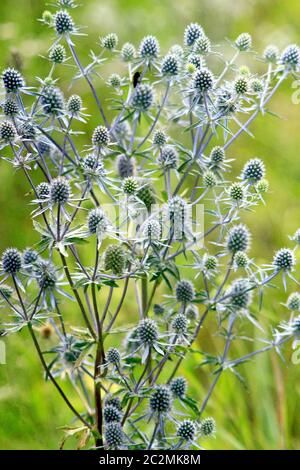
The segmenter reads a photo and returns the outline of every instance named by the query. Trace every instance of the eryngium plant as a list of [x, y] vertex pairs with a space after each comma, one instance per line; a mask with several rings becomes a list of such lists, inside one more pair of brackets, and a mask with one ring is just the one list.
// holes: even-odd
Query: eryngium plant
[[[41, 21], [57, 35], [48, 52], [49, 74], [35, 84], [26, 81], [18, 70], [9, 68], [2, 71], [3, 96], [0, 132], [2, 159], [27, 180], [31, 196], [33, 224], [41, 239], [33, 248], [8, 248], [3, 252], [0, 292], [4, 319], [1, 324], [7, 335], [27, 328], [45, 373], [45, 379], [52, 383], [75, 418], [67, 433], [78, 436], [80, 445], [108, 449], [184, 449], [205, 446], [205, 439], [216, 432], [215, 419], [206, 415], [206, 406], [223, 371], [235, 372], [237, 366], [258, 354], [274, 348], [280, 354], [283, 343], [300, 335], [300, 294], [293, 293], [283, 301], [292, 314], [288, 322], [273, 326], [273, 335], [265, 333], [259, 318], [265, 290], [275, 279], [292, 280], [296, 257], [293, 248], [280, 248], [267, 265], [257, 266], [250, 250], [251, 232], [242, 222], [242, 214], [263, 201], [268, 188], [263, 160], [256, 157], [245, 163], [237, 180], [230, 175], [233, 158], [231, 146], [248, 128], [257, 116], [266, 112], [272, 97], [286, 77], [297, 72], [300, 64], [299, 47], [291, 44], [280, 54], [275, 46], [268, 46], [260, 60], [266, 64], [262, 75], [235, 64], [239, 55], [251, 56], [252, 38], [248, 33], [241, 34], [232, 44], [233, 58], [225, 62], [198, 23], [189, 24], [184, 32], [182, 45], [174, 45], [165, 55], [161, 55], [158, 39], [146, 36], [137, 47], [127, 42], [122, 46], [114, 33], [101, 38], [89, 63], [82, 63], [76, 52], [76, 39], [81, 32], [67, 9], [53, 13], [45, 12]], [[221, 334], [225, 348], [217, 355], [201, 351], [188, 358], [199, 366], [214, 365], [214, 374], [205, 396], [191, 396], [182, 363], [191, 350], [197, 352], [196, 345], [207, 317], [213, 334]], [[246, 341], [252, 335], [239, 335], [239, 329], [250, 323], [261, 330], [263, 347], [242, 357], [230, 358], [230, 343]], [[81, 97], [75, 94], [68, 96], [69, 84], [79, 80], [90, 90], [95, 106], [88, 111], [99, 120], [92, 134], [86, 132], [88, 118]], [[116, 59], [118, 72], [107, 77], [99, 90], [99, 72], [105, 77], [104, 63]], [[66, 83], [58, 78], [64, 65], [72, 78]], [[74, 386], [74, 396], [64, 391], [67, 380]], [[205, 231], [198, 210], [200, 202], [205, 214]], [[65, 8], [74, 7], [74, 1], [59, 1]], [[299, 245], [300, 238], [298, 230], [292, 240]]]

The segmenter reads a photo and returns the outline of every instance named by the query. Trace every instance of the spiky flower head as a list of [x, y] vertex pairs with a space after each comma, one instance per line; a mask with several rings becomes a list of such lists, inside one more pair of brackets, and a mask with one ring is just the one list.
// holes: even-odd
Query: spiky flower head
[[203, 264], [204, 268], [208, 271], [212, 271], [216, 269], [218, 265], [218, 261], [217, 257], [210, 255], [206, 255], [203, 260]]
[[105, 439], [105, 441], [107, 446], [112, 449], [116, 449], [120, 447], [123, 444], [124, 440], [124, 434], [120, 423], [118, 422], [110, 422], [105, 425], [104, 431]]
[[205, 437], [210, 437], [214, 435], [216, 431], [216, 425], [215, 420], [211, 417], [207, 417], [209, 418], [203, 419], [200, 423], [199, 427], [200, 431], [200, 434]]
[[202, 55], [206, 55], [210, 53], [211, 49], [211, 43], [209, 39], [206, 35], [202, 35], [195, 41], [193, 49], [194, 53]]
[[142, 320], [141, 320], [137, 328], [138, 339], [140, 343], [140, 344], [145, 345], [151, 346], [155, 342], [157, 341], [158, 337], [158, 328], [157, 324], [153, 319], [147, 318]]
[[229, 195], [233, 202], [238, 203], [240, 203], [244, 201], [245, 197], [245, 188], [242, 183], [234, 182], [229, 188]]
[[117, 396], [111, 395], [107, 395], [105, 398], [104, 402], [104, 406], [112, 406], [119, 410], [121, 410], [121, 402], [119, 397]]
[[132, 98], [132, 107], [139, 111], [146, 111], [152, 106], [154, 98], [153, 88], [151, 85], [147, 84], [141, 84], [136, 87], [136, 88]]
[[50, 188], [50, 199], [53, 204], [65, 204], [69, 199], [71, 191], [70, 189], [70, 185], [68, 181], [65, 177], [57, 177], [51, 181]]
[[171, 76], [175, 76], [178, 75], [179, 71], [179, 62], [178, 58], [175, 55], [169, 54], [163, 58], [161, 70], [163, 75]]
[[0, 125], [0, 139], [4, 141], [5, 142], [13, 142], [16, 138], [17, 134], [14, 125], [9, 121], [3, 121]]
[[111, 270], [116, 276], [120, 275], [124, 272], [126, 265], [126, 253], [122, 246], [113, 244], [115, 245], [109, 245], [106, 250], [105, 252], [104, 259], [105, 270]]
[[194, 72], [195, 70], [196, 69], [201, 69], [205, 67], [205, 61], [200, 55], [194, 54], [190, 54], [187, 59], [188, 65], [191, 64], [195, 67]]
[[112, 73], [108, 79], [108, 85], [112, 87], [117, 89], [121, 86], [121, 82], [122, 80], [119, 74], [113, 73], [113, 75]]
[[136, 51], [134, 45], [128, 42], [124, 44], [121, 50], [121, 57], [124, 62], [129, 62], [133, 61], [136, 55]]
[[124, 179], [122, 185], [123, 191], [125, 194], [132, 195], [136, 193], [138, 189], [139, 185], [139, 184], [136, 178], [132, 177], [128, 177]]
[[247, 77], [241, 76], [235, 80], [234, 85], [235, 92], [239, 95], [242, 95], [247, 93], [249, 88], [249, 83]]
[[19, 71], [14, 68], [8, 68], [3, 71], [2, 76], [3, 84], [5, 89], [7, 93], [12, 93], [16, 92], [20, 89], [25, 86], [25, 82], [23, 77], [22, 76]]
[[264, 177], [265, 173], [265, 168], [264, 164], [262, 160], [258, 158], [254, 158], [254, 159], [249, 160], [245, 165], [242, 172], [242, 179], [250, 183], [256, 183], [259, 181]]
[[155, 37], [151, 35], [144, 37], [141, 42], [139, 49], [139, 54], [142, 58], [147, 59], [153, 59], [158, 57], [160, 48], [159, 43], [156, 37]]
[[155, 195], [153, 187], [149, 184], [143, 184], [143, 186], [138, 190], [137, 195], [136, 193], [138, 199], [143, 202], [149, 212], [150, 210], [152, 205], [156, 203]]
[[16, 274], [21, 269], [22, 265], [22, 258], [21, 254], [17, 249], [13, 248], [8, 248], [3, 252], [2, 259], [2, 267], [4, 272], [10, 274]]
[[176, 298], [178, 302], [187, 303], [193, 301], [195, 297], [195, 290], [194, 286], [192, 282], [188, 280], [181, 280], [177, 282], [175, 289]]
[[174, 378], [170, 383], [170, 389], [173, 394], [174, 397], [183, 398], [184, 398], [185, 395], [187, 390], [187, 382], [185, 378], [183, 377], [176, 377], [178, 378]]
[[153, 311], [155, 315], [163, 315], [165, 311], [165, 308], [160, 304], [154, 304], [153, 307]]
[[28, 122], [23, 122], [21, 126], [19, 128], [19, 134], [22, 139], [30, 140], [34, 140], [36, 136], [36, 128], [32, 121], [26, 121]]
[[152, 412], [159, 414], [163, 414], [169, 412], [171, 408], [172, 402], [172, 396], [170, 390], [167, 386], [161, 385], [157, 385], [159, 386], [156, 386], [150, 398], [150, 408]]
[[41, 103], [46, 114], [58, 115], [62, 114], [65, 105], [64, 100], [64, 96], [61, 90], [57, 87], [50, 85], [43, 88], [41, 99]]
[[184, 199], [179, 196], [174, 196], [169, 200], [168, 204], [168, 208], [170, 216], [175, 219], [184, 218], [187, 207], [187, 204]]
[[134, 157], [130, 157], [124, 154], [120, 154], [117, 159], [117, 168], [119, 176], [123, 179], [123, 178], [132, 177], [135, 173], [135, 167], [136, 169], [135, 161]]
[[229, 297], [228, 301], [235, 311], [247, 308], [251, 302], [252, 298], [252, 294], [251, 285], [248, 279], [244, 278], [240, 278], [233, 281], [228, 291]]
[[163, 146], [158, 157], [157, 161], [160, 166], [166, 169], [174, 169], [177, 167], [178, 163], [178, 154], [175, 147], [171, 145], [167, 145]]
[[19, 109], [18, 105], [13, 99], [9, 98], [2, 104], [4, 115], [10, 117], [14, 117], [19, 114]]
[[42, 14], [42, 20], [45, 24], [50, 25], [52, 24], [53, 20], [53, 15], [49, 10], [45, 10]]
[[216, 105], [219, 112], [224, 116], [232, 114], [236, 111], [237, 107], [237, 103], [236, 96], [232, 88], [227, 85], [223, 87], [221, 87], [218, 91]]
[[67, 11], [63, 10], [57, 12], [54, 16], [54, 21], [55, 29], [58, 35], [65, 35], [73, 32], [75, 27], [74, 22], [71, 16]]
[[185, 314], [188, 320], [193, 321], [195, 321], [198, 317], [199, 314], [197, 306], [193, 304], [189, 304], [186, 309]]
[[10, 286], [3, 284], [1, 284], [0, 287], [0, 296], [5, 298], [8, 299], [13, 295], [13, 290]]
[[159, 129], [155, 131], [153, 137], [153, 144], [158, 147], [161, 147], [165, 145], [167, 141], [167, 136], [165, 132], [161, 129]]
[[235, 41], [235, 44], [238, 50], [243, 51], [248, 51], [252, 46], [252, 38], [250, 34], [245, 32], [245, 33], [240, 34]]
[[273, 266], [274, 266], [276, 270], [291, 271], [293, 268], [296, 262], [295, 260], [295, 256], [293, 251], [287, 248], [282, 248], [275, 253], [273, 260]]
[[122, 419], [122, 414], [120, 410], [114, 406], [110, 405], [105, 405], [103, 411], [103, 416], [105, 424], [115, 422], [120, 423]]
[[51, 290], [55, 287], [57, 279], [56, 272], [53, 265], [47, 261], [43, 260], [40, 260], [36, 268], [36, 277], [40, 288], [46, 290]]
[[102, 209], [97, 207], [97, 208], [91, 210], [88, 215], [88, 224], [89, 232], [92, 234], [97, 233], [97, 235], [103, 235], [103, 233], [107, 230], [108, 224], [107, 219]]
[[114, 347], [110, 347], [112, 348], [109, 348], [106, 354], [106, 358], [107, 362], [112, 364], [116, 364], [116, 365], [120, 363], [121, 357], [120, 353], [118, 349]]
[[177, 429], [177, 436], [182, 439], [186, 441], [193, 441], [196, 431], [196, 427], [193, 421], [187, 420], [185, 420], [181, 423], [180, 423]]
[[182, 47], [178, 44], [175, 44], [170, 48], [169, 53], [176, 56], [179, 60], [182, 60], [184, 56], [184, 51]]
[[218, 167], [222, 164], [225, 158], [225, 151], [223, 147], [219, 146], [215, 146], [211, 151], [210, 156], [210, 166], [213, 167], [217, 168]]
[[268, 45], [265, 49], [263, 55], [263, 56], [266, 61], [267, 62], [271, 63], [276, 64], [277, 61], [279, 56], [279, 51], [277, 46], [273, 45]]
[[110, 140], [109, 130], [104, 126], [100, 125], [96, 127], [93, 133], [92, 139], [92, 143], [95, 148], [101, 148], [105, 147], [109, 144]]
[[204, 36], [204, 31], [202, 27], [197, 23], [190, 23], [186, 28], [184, 32], [184, 41], [185, 45], [189, 46], [193, 46], [196, 40], [202, 36]]
[[186, 333], [187, 331], [188, 321], [185, 315], [180, 313], [176, 315], [172, 322], [172, 327], [176, 334], [181, 335], [187, 334]]
[[234, 258], [234, 264], [236, 268], [246, 268], [249, 264], [249, 259], [247, 255], [243, 251], [239, 251], [235, 253]]
[[144, 235], [147, 239], [151, 241], [155, 241], [160, 240], [161, 236], [161, 227], [160, 223], [156, 220], [151, 220], [145, 223], [144, 231]]
[[217, 179], [215, 175], [212, 171], [208, 170], [203, 173], [203, 184], [205, 188], [210, 188], [214, 187], [217, 183]]
[[248, 229], [245, 225], [241, 224], [239, 224], [234, 226], [229, 230], [226, 241], [226, 245], [229, 252], [235, 253], [238, 251], [247, 251], [249, 247], [250, 243], [250, 233]]
[[73, 95], [71, 95], [67, 103], [67, 109], [69, 113], [73, 115], [77, 115], [81, 110], [82, 108], [82, 100], [80, 96], [75, 94]]
[[212, 89], [214, 84], [214, 78], [212, 72], [208, 69], [204, 67], [196, 71], [193, 77], [193, 87], [196, 91], [201, 93], [206, 92]]
[[287, 301], [286, 305], [289, 310], [294, 311], [300, 311], [300, 294], [297, 292], [293, 292], [295, 293], [291, 293], [287, 300]]
[[249, 67], [245, 65], [241, 65], [239, 68], [239, 74], [245, 77], [249, 77], [251, 73], [250, 74], [250, 70]]
[[262, 194], [268, 192], [269, 188], [269, 184], [268, 180], [264, 179], [263, 179], [259, 181], [255, 186], [256, 191], [260, 194]]
[[66, 59], [66, 51], [63, 45], [59, 44], [56, 44], [56, 45], [52, 47], [49, 53], [49, 58], [52, 62], [56, 64], [60, 64], [64, 62]]
[[298, 46], [299, 45], [293, 44], [286, 47], [286, 48], [283, 52], [280, 58], [280, 63], [294, 70], [298, 68], [300, 64], [300, 50]]
[[110, 50], [114, 50], [117, 47], [118, 43], [118, 38], [117, 34], [113, 33], [110, 33], [102, 38], [101, 39], [101, 46], [106, 49]]
[[39, 257], [38, 252], [35, 250], [31, 248], [28, 248], [24, 250], [23, 255], [23, 261], [24, 265], [31, 265], [37, 261]]
[[50, 194], [50, 186], [48, 183], [44, 182], [43, 182], [39, 184], [36, 189], [37, 195], [39, 199], [45, 199], [49, 198]]
[[255, 93], [261, 93], [264, 89], [264, 84], [262, 80], [255, 78], [250, 81], [250, 86], [251, 90]]

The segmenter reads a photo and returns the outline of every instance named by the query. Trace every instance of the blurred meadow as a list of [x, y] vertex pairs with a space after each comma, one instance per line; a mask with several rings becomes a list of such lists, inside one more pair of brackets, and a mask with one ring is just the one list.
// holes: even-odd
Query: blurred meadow
[[[91, 48], [97, 49], [96, 43], [101, 35], [111, 32], [117, 32], [121, 44], [129, 40], [137, 45], [145, 34], [154, 34], [160, 39], [162, 52], [166, 52], [171, 44], [181, 42], [185, 25], [193, 21], [199, 22], [213, 42], [221, 44], [225, 37], [233, 39], [241, 32], [247, 31], [253, 35], [254, 50], [261, 53], [266, 45], [273, 43], [282, 48], [293, 42], [300, 43], [300, 0], [243, 0], [239, 1], [221, 0], [78, 0], [83, 5], [72, 13], [77, 23], [88, 26], [89, 38], [75, 38], [82, 61], [87, 64], [87, 52]], [[222, 449], [300, 449], [300, 366], [291, 364], [291, 348], [286, 348], [285, 363], [274, 353], [258, 357], [252, 362], [240, 367], [239, 371], [245, 380], [244, 385], [229, 372], [223, 374], [208, 407], [207, 415], [212, 415], [217, 423], [217, 437], [205, 443], [205, 448]], [[233, 172], [237, 175], [246, 161], [257, 155], [265, 161], [271, 189], [266, 198], [267, 205], [259, 207], [245, 218], [253, 234], [253, 246], [250, 252], [257, 257], [257, 262], [269, 262], [275, 249], [288, 245], [287, 235], [293, 234], [300, 225], [299, 209], [300, 187], [300, 137], [299, 133], [300, 105], [293, 104], [291, 97], [295, 90], [291, 86], [293, 79], [289, 78], [272, 100], [271, 108], [281, 119], [270, 115], [259, 117], [251, 128], [255, 139], [245, 134], [231, 149], [230, 156], [235, 157]], [[70, 421], [71, 416], [51, 385], [43, 381], [41, 368], [26, 330], [19, 334], [5, 339], [7, 351], [7, 365], [0, 365], [0, 449], [58, 449], [63, 433], [59, 428]], [[49, 64], [39, 56], [46, 55], [51, 42], [52, 33], [37, 20], [47, 6], [43, 0], [18, 0], [13, 9], [10, 0], [1, 0], [0, 5], [0, 46], [1, 68], [19, 61], [29, 85], [35, 84], [35, 77], [47, 75]], [[38, 241], [29, 217], [30, 209], [27, 184], [20, 173], [15, 174], [10, 166], [0, 160], [0, 253], [10, 244], [22, 249]], [[209, 370], [196, 367], [202, 357], [190, 355], [181, 370], [189, 381], [192, 395], [201, 400], [212, 379]], [[287, 317], [288, 312], [281, 304], [287, 298], [281, 289], [271, 291], [259, 315], [265, 328], [270, 331], [269, 319], [274, 324]], [[209, 321], [201, 333], [198, 345], [199, 349], [217, 351], [221, 340], [209, 334]], [[79, 81], [72, 89], [81, 95], [87, 108], [92, 103], [85, 82]], [[233, 358], [247, 353], [248, 349], [233, 345], [231, 354]], [[88, 136], [98, 123], [97, 116], [92, 115], [86, 128]], [[134, 296], [127, 299], [123, 313], [136, 307]], [[240, 62], [241, 66], [250, 60], [247, 54]], [[113, 70], [105, 66], [105, 74], [109, 75]], [[61, 80], [61, 86], [67, 91], [66, 81]], [[97, 80], [97, 87], [101, 94], [101, 81]], [[161, 299], [164, 292], [160, 290], [157, 295]], [[41, 345], [47, 350], [46, 340]], [[251, 348], [261, 344], [257, 341]], [[260, 334], [253, 330], [258, 339]]]

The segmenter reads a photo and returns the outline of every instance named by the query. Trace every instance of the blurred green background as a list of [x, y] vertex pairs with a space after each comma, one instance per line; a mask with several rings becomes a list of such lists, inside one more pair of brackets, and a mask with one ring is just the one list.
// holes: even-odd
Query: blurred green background
[[[83, 5], [73, 13], [77, 24], [88, 25], [89, 38], [82, 38], [79, 50], [83, 63], [87, 62], [86, 51], [95, 48], [99, 36], [109, 32], [117, 32], [121, 43], [129, 41], [137, 44], [145, 34], [155, 34], [160, 38], [162, 50], [166, 52], [171, 44], [181, 42], [185, 25], [192, 21], [200, 22], [213, 42], [219, 43], [226, 37], [233, 39], [241, 32], [248, 31], [253, 35], [254, 49], [260, 53], [268, 43], [275, 43], [281, 48], [292, 42], [300, 42], [299, 18], [300, 4], [298, 0], [244, 0], [240, 1], [224, 0], [115, 0], [107, 1], [79, 0]], [[222, 449], [298, 449], [300, 445], [299, 417], [300, 413], [300, 367], [291, 363], [289, 350], [284, 364], [275, 354], [268, 354], [239, 369], [246, 380], [246, 388], [233, 376], [224, 374], [207, 410], [217, 421], [218, 432], [216, 438], [206, 443], [204, 447]], [[293, 233], [300, 226], [299, 213], [300, 182], [299, 135], [300, 105], [292, 104], [290, 78], [272, 101], [272, 109], [282, 116], [281, 121], [273, 117], [259, 118], [251, 129], [255, 135], [255, 140], [245, 134], [231, 150], [231, 155], [237, 157], [234, 170], [237, 174], [247, 159], [254, 156], [261, 156], [266, 163], [271, 190], [267, 197], [267, 206], [261, 207], [247, 218], [253, 233], [253, 251], [259, 261], [265, 262], [271, 257], [274, 250], [288, 243], [287, 235]], [[5, 339], [7, 348], [7, 365], [0, 365], [0, 449], [57, 449], [63, 433], [57, 428], [69, 422], [71, 416], [51, 385], [43, 383], [41, 369], [26, 331], [18, 335]], [[46, 7], [44, 0], [18, 0], [13, 7], [9, 0], [1, 0], [0, 5], [0, 44], [1, 68], [11, 63], [16, 57], [21, 57], [28, 84], [33, 84], [36, 76], [45, 76], [49, 65], [38, 56], [45, 54], [51, 42], [49, 30], [37, 21]], [[0, 207], [1, 213], [0, 236], [0, 252], [10, 244], [22, 249], [37, 240], [29, 219], [31, 208], [23, 199], [28, 187], [20, 174], [14, 174], [10, 166], [0, 161]], [[211, 380], [210, 375], [195, 367], [195, 357], [185, 363], [185, 373], [191, 385], [191, 392], [200, 400]], [[286, 300], [283, 292], [271, 292], [260, 315], [276, 323], [288, 315], [280, 303]], [[204, 328], [200, 343], [201, 349], [213, 349], [217, 340]], [[85, 104], [89, 104], [88, 91], [84, 83], [80, 82], [75, 88], [83, 97]], [[248, 349], [233, 347], [232, 357], [245, 353]], [[89, 132], [98, 122], [92, 116]], [[130, 307], [130, 298], [126, 305]]]

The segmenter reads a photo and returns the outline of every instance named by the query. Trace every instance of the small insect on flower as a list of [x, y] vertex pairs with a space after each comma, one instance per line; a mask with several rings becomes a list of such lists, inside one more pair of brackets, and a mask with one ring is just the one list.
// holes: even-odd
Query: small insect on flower
[[162, 385], [158, 385], [160, 386], [156, 386], [150, 398], [150, 409], [153, 413], [158, 414], [158, 415], [167, 413], [171, 410], [172, 402], [172, 396], [169, 387]]
[[204, 36], [204, 31], [202, 27], [197, 23], [190, 23], [186, 28], [184, 32], [184, 42], [186, 46], [193, 46], [196, 40], [202, 36]]
[[144, 112], [148, 110], [152, 106], [154, 99], [153, 88], [151, 85], [147, 84], [141, 84], [136, 87], [136, 88], [132, 98], [132, 107], [141, 112]]
[[9, 121], [3, 121], [0, 125], [0, 139], [4, 141], [6, 143], [10, 143], [14, 141], [16, 139], [17, 135], [16, 130], [13, 124]]
[[247, 227], [242, 224], [234, 226], [229, 230], [226, 241], [226, 245], [229, 252], [235, 253], [239, 251], [246, 251], [249, 249], [251, 237], [250, 238], [250, 233]]
[[63, 10], [57, 12], [54, 16], [54, 22], [56, 33], [61, 36], [62, 35], [68, 35], [68, 34], [73, 32], [75, 28], [74, 22], [71, 16], [67, 11]]
[[118, 38], [117, 34], [113, 33], [111, 33], [101, 38], [101, 46], [106, 49], [111, 51], [115, 49], [117, 47], [118, 43]]
[[173, 394], [174, 397], [177, 398], [184, 398], [186, 394], [187, 388], [187, 382], [185, 378], [183, 377], [176, 377], [178, 378], [174, 378], [170, 383], [170, 389]]
[[158, 57], [160, 49], [159, 43], [156, 37], [150, 35], [145, 37], [144, 37], [141, 42], [139, 49], [139, 55], [144, 59], [154, 59]]
[[194, 286], [192, 282], [188, 280], [181, 280], [176, 284], [175, 291], [177, 301], [185, 304], [190, 302], [194, 300], [195, 296], [195, 290]]
[[239, 51], [247, 51], [251, 49], [252, 45], [252, 39], [250, 34], [248, 33], [241, 33], [237, 38], [235, 42], [235, 45]]
[[189, 420], [185, 420], [181, 423], [180, 423], [177, 429], [177, 436], [182, 439], [186, 441], [193, 441], [196, 433], [196, 426], [194, 422]]
[[13, 275], [20, 271], [22, 267], [22, 258], [21, 254], [17, 249], [13, 248], [8, 248], [3, 252], [2, 259], [2, 267], [4, 272], [8, 274], [12, 274]]
[[199, 428], [201, 436], [206, 437], [212, 437], [216, 432], [216, 425], [215, 421], [212, 417], [208, 417], [208, 418], [202, 420], [199, 425]]
[[5, 89], [7, 93], [16, 93], [17, 91], [25, 86], [25, 82], [23, 77], [22, 76], [19, 71], [14, 68], [8, 68], [3, 71], [2, 76], [3, 84]]
[[119, 276], [124, 272], [126, 265], [126, 259], [127, 259], [125, 250], [119, 245], [109, 245], [106, 250], [104, 256], [104, 264], [105, 270], [110, 270], [112, 271], [114, 275]]

